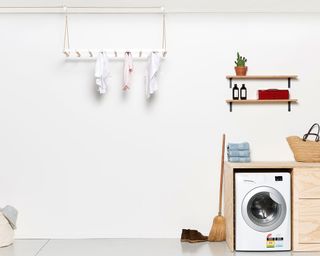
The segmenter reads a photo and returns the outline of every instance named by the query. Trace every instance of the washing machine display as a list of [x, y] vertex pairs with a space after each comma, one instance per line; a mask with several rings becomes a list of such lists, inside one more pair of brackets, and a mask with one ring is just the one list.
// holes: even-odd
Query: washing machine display
[[235, 248], [239, 251], [272, 251], [291, 250], [291, 244], [291, 182], [290, 173], [286, 172], [240, 172], [235, 174], [235, 210], [236, 214], [235, 225]]

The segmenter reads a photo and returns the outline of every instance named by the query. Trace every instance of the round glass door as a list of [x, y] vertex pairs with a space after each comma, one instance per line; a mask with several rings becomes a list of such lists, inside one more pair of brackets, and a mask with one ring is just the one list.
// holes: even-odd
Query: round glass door
[[246, 195], [242, 203], [242, 215], [246, 223], [252, 228], [257, 231], [268, 232], [273, 230], [280, 226], [285, 218], [286, 214], [286, 204], [284, 199], [282, 195], [275, 189], [267, 186], [262, 186], [264, 187], [259, 187], [252, 190]]

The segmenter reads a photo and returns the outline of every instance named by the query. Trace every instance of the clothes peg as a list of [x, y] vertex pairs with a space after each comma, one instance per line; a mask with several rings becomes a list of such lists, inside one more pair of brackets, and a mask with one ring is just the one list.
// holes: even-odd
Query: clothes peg
[[67, 57], [71, 56], [70, 55], [65, 49], [63, 53], [67, 56], [65, 57]]
[[114, 51], [115, 58], [116, 57], [118, 56], [117, 51]]
[[93, 55], [91, 51], [89, 50], [88, 52], [90, 57], [93, 57]]
[[142, 51], [139, 52], [139, 56], [141, 59], [142, 55]]
[[77, 57], [81, 57], [81, 55], [79, 51], [76, 51]]

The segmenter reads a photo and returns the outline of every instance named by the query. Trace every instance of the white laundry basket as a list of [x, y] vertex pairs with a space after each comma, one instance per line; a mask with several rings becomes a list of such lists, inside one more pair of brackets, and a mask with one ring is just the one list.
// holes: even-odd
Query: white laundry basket
[[4, 247], [12, 244], [14, 240], [14, 231], [10, 224], [9, 223], [6, 217], [0, 212], [0, 247]]

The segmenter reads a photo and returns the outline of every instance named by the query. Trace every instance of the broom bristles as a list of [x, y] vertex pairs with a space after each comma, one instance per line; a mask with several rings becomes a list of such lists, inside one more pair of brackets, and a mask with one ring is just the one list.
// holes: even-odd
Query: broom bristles
[[225, 219], [223, 216], [219, 215], [214, 218], [210, 233], [209, 232], [208, 241], [214, 242], [225, 241], [226, 239], [226, 230]]

